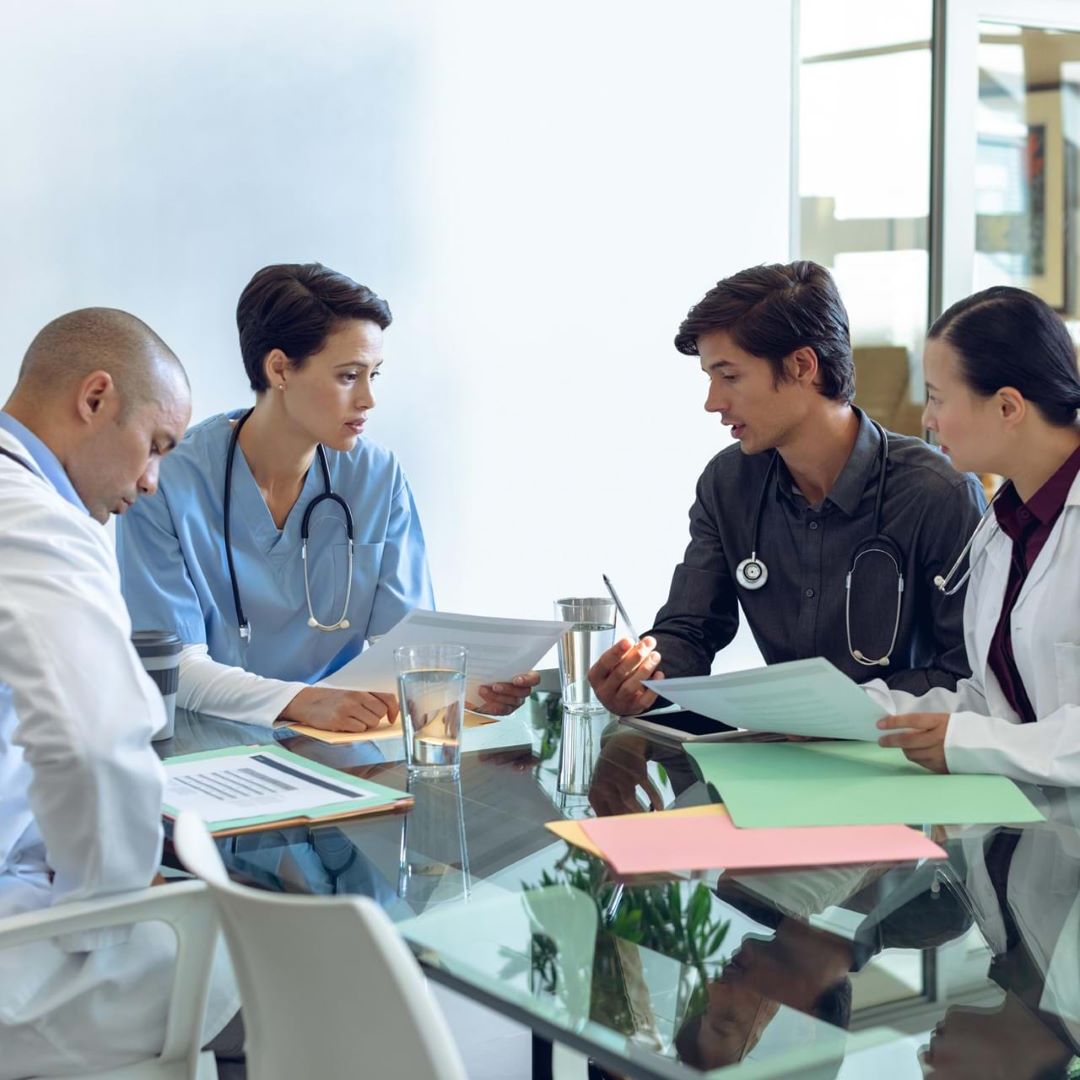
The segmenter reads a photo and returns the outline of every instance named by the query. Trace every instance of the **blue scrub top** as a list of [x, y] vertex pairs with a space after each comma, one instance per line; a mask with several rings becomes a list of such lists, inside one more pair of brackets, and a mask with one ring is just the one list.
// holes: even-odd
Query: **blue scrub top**
[[[117, 523], [117, 550], [122, 588], [135, 629], [172, 629], [185, 644], [205, 643], [213, 660], [267, 677], [312, 683], [332, 673], [361, 651], [365, 638], [386, 632], [413, 608], [433, 609], [434, 604], [423, 536], [411, 490], [393, 453], [364, 437], [349, 453], [326, 450], [333, 491], [344, 498], [353, 513], [355, 541], [352, 592], [348, 610], [349, 628], [328, 633], [309, 627], [299, 531], [307, 504], [325, 489], [318, 459], [313, 460], [298, 499], [281, 530], [277, 528], [239, 446], [233, 460], [231, 527], [233, 556], [243, 609], [252, 629], [250, 643], [240, 640], [223, 539], [223, 492], [231, 424], [244, 410], [212, 417], [189, 430], [180, 445], [162, 461], [157, 496], [141, 498]], [[344, 513], [338, 504], [326, 499], [313, 512], [309, 527], [308, 568], [314, 614], [324, 624], [338, 620], [345, 602], [348, 550]]]

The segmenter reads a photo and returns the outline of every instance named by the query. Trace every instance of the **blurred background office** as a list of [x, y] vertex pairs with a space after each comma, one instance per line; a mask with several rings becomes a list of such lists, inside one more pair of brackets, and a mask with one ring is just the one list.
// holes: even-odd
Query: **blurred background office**
[[146, 318], [183, 358], [195, 388], [195, 420], [250, 399], [236, 343], [235, 302], [254, 269], [271, 262], [318, 260], [369, 285], [389, 300], [395, 317], [369, 435], [398, 452], [415, 490], [427, 535], [438, 604], [447, 610], [546, 618], [556, 596], [602, 590], [601, 571], [613, 575], [639, 621], [649, 623], [684, 545], [694, 478], [728, 435], [702, 408], [705, 382], [695, 363], [674, 353], [670, 340], [688, 307], [724, 273], [788, 256], [792, 18], [790, 1], [675, 4], [658, 20], [654, 8], [611, 4], [364, 1], [308, 5], [270, 0], [148, 6], [136, 0], [5, 6], [0, 13], [1, 245], [8, 259], [0, 306], [0, 381], [9, 386], [34, 329], [61, 311], [89, 304], [114, 304]]
[[[998, 280], [1033, 288], [1074, 321], [1080, 308], [1076, 215], [1080, 5], [1068, 0], [683, 0], [660, 8], [610, 3], [505, 4], [492, 0], [331, 0], [314, 8], [287, 0], [149, 5], [133, 0], [0, 7], [0, 244], [7, 262], [0, 302], [0, 383], [9, 386], [33, 331], [59, 312], [92, 303], [124, 307], [147, 319], [182, 357], [195, 385], [195, 420], [249, 400], [235, 336], [234, 303], [253, 270], [269, 262], [319, 260], [387, 296], [395, 315], [370, 435], [399, 453], [418, 497], [440, 607], [496, 615], [549, 617], [554, 597], [599, 591], [606, 570], [639, 625], [652, 619], [686, 541], [686, 514], [701, 467], [729, 436], [702, 408], [705, 384], [694, 360], [676, 355], [670, 340], [683, 314], [718, 278], [755, 263], [808, 256], [834, 270], [851, 314], [860, 403], [890, 428], [920, 431], [922, 332], [943, 304]], [[740, 668], [758, 661], [746, 628], [716, 667]]]

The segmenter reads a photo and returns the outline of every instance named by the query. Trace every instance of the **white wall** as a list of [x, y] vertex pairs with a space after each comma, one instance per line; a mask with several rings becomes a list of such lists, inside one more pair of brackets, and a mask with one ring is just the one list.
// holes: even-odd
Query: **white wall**
[[703, 413], [704, 377], [670, 345], [681, 316], [717, 278], [753, 263], [787, 258], [791, 0], [689, 0], [658, 6], [555, 1], [532, 5], [474, 0], [302, 4], [269, 0], [151, 5], [135, 0], [0, 7], [0, 245], [7, 265], [0, 297], [0, 394], [13, 383], [21, 352], [40, 325], [62, 311], [92, 303], [125, 307], [149, 321], [177, 351], [193, 376], [197, 418], [248, 400], [232, 322], [236, 298], [254, 269], [269, 262], [318, 259], [372, 286], [390, 300], [395, 314], [371, 435], [398, 450], [421, 502], [440, 607], [544, 618], [555, 595], [600, 589], [600, 571], [610, 573], [642, 626], [662, 601], [686, 537], [686, 514], [702, 464], [727, 440], [717, 420]]

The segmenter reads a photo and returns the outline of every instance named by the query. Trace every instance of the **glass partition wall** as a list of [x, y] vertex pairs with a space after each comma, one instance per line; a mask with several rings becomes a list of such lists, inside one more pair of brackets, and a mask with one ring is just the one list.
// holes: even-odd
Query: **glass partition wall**
[[891, 431], [922, 435], [920, 416], [922, 405], [921, 348], [928, 315], [933, 0], [911, 0], [902, 4], [867, 3], [863, 0], [802, 0], [799, 9], [800, 63], [798, 117], [798, 254], [832, 269], [849, 312], [856, 366], [856, 402]]
[[1063, 315], [1076, 338], [1080, 327], [1080, 283], [1078, 279], [1077, 186], [1077, 146], [1080, 134], [1080, 33], [983, 20], [978, 27], [978, 92], [974, 181], [975, 243], [972, 277], [973, 290], [996, 284], [1011, 284], [1033, 291]]
[[[920, 357], [926, 327], [945, 307], [974, 291], [995, 284], [1013, 284], [1033, 291], [1061, 313], [1078, 343], [1080, 337], [1080, 0], [907, 0], [901, 4], [845, 0], [796, 0], [799, 27], [798, 92], [793, 126], [797, 137], [793, 255], [816, 260], [832, 269], [849, 311], [857, 371], [856, 402], [891, 430], [922, 434], [920, 416], [924, 391]], [[935, 951], [887, 950], [853, 978], [853, 1029], [883, 1023], [920, 1038], [937, 1002], [985, 1005], [989, 952], [974, 929]]]

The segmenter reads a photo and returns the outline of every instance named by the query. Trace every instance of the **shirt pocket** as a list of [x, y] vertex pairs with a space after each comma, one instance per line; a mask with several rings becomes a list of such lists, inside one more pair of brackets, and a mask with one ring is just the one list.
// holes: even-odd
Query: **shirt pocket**
[[[369, 619], [380, 572], [384, 543], [353, 544], [352, 589], [346, 614], [354, 628], [361, 631], [365, 630]], [[349, 546], [347, 541], [333, 546], [333, 562], [338, 594], [335, 601], [339, 605], [344, 605], [349, 566]]]
[[1080, 705], [1080, 644], [1064, 642], [1054, 644], [1054, 654], [1059, 700], [1059, 706], [1065, 704]]

